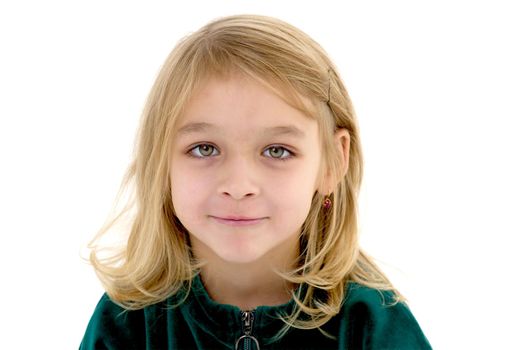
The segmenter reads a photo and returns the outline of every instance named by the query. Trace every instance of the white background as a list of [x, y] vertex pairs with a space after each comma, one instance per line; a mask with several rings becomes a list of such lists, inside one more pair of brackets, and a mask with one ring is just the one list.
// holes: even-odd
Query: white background
[[230, 1], [141, 2], [93, 1], [5, 1], [0, 6], [0, 197], [1, 349], [75, 349], [79, 344], [102, 289], [91, 268], [80, 258], [84, 247], [106, 217], [131, 154], [133, 139], [145, 98], [162, 63], [179, 38], [219, 16], [242, 13], [264, 14], [279, 17], [307, 32], [327, 50], [342, 73], [359, 117], [365, 161], [365, 181], [361, 198], [362, 245], [378, 259], [397, 287], [408, 297], [412, 311], [435, 349], [524, 349], [523, 250], [525, 195], [524, 179], [525, 13], [517, 1], [390, 1], [324, 2]]

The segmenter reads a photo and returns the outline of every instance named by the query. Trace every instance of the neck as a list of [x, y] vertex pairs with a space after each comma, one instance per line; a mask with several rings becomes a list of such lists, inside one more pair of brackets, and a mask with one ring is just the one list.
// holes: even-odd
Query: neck
[[298, 255], [299, 247], [294, 243], [291, 247], [296, 254], [290, 254], [290, 247], [288, 247], [288, 254], [282, 254], [282, 251], [268, 254], [260, 259], [249, 263], [234, 263], [222, 260], [216, 254], [205, 254], [207, 263], [201, 269], [200, 275], [203, 283], [210, 297], [218, 303], [234, 305], [243, 310], [250, 310], [261, 305], [273, 306], [283, 304], [290, 300], [295, 286], [276, 274], [274, 270], [287, 271], [295, 267], [295, 259]]

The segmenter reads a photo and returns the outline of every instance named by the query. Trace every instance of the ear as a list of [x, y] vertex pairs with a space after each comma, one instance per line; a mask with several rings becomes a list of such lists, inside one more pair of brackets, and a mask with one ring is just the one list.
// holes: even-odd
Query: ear
[[339, 163], [340, 167], [335, 174], [328, 169], [324, 172], [325, 176], [324, 186], [321, 186], [317, 191], [323, 195], [328, 195], [333, 192], [334, 189], [347, 173], [349, 164], [350, 146], [351, 139], [349, 131], [345, 128], [338, 128], [335, 132], [333, 136], [333, 141], [336, 147], [336, 153], [339, 158]]

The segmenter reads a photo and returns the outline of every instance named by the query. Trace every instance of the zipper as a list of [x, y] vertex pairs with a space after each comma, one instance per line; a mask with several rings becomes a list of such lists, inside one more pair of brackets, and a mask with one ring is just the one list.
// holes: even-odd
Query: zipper
[[255, 342], [256, 350], [260, 350], [259, 344], [256, 338], [250, 334], [252, 333], [254, 319], [255, 313], [253, 309], [248, 311], [241, 311], [241, 315], [242, 331], [243, 335], [238, 338], [235, 345], [235, 350], [250, 350], [252, 341]]

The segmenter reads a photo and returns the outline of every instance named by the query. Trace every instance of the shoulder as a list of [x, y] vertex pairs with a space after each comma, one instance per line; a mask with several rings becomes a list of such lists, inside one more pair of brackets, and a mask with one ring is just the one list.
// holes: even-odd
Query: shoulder
[[79, 349], [119, 349], [123, 348], [130, 349], [140, 348], [143, 343], [142, 332], [134, 332], [134, 330], [139, 329], [144, 326], [144, 310], [135, 310], [133, 311], [127, 310], [112, 301], [106, 293], [103, 294], [97, 305], [89, 322], [84, 336]]
[[351, 281], [347, 286], [344, 303], [341, 312], [341, 331], [347, 339], [347, 341], [365, 348], [378, 349], [431, 349], [430, 345], [413, 314], [406, 303], [395, 301], [394, 294], [390, 291], [382, 291], [364, 286]]

